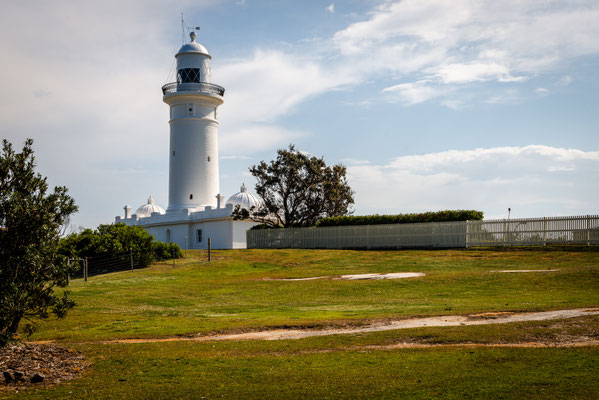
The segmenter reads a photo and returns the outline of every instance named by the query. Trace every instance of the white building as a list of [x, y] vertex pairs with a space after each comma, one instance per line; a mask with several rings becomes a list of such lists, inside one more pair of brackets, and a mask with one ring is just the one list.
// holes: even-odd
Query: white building
[[134, 214], [130, 214], [131, 206], [124, 206], [125, 217], [115, 217], [115, 222], [123, 222], [129, 225], [140, 225], [159, 241], [178, 243], [181, 248], [196, 249], [206, 249], [210, 237], [212, 249], [246, 248], [246, 230], [257, 223], [248, 221], [235, 221], [230, 215], [237, 204], [247, 208], [259, 204], [260, 200], [247, 192], [245, 185], [225, 203], [219, 187], [218, 144], [218, 130], [217, 109], [223, 102], [224, 88], [211, 83], [210, 55], [204, 46], [196, 42], [196, 34], [192, 31], [190, 43], [183, 45], [175, 56], [177, 63], [177, 81], [163, 86], [163, 101], [170, 106], [169, 203], [166, 211], [149, 198], [147, 204], [140, 206]]

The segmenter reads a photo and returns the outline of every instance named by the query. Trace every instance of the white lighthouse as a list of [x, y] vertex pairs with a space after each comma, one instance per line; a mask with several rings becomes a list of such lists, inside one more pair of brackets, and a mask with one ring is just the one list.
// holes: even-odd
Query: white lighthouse
[[217, 109], [223, 102], [224, 88], [211, 83], [210, 55], [205, 47], [196, 42], [196, 35], [194, 31], [190, 35], [191, 41], [181, 47], [175, 56], [177, 63], [176, 81], [162, 86], [163, 100], [170, 108], [169, 122], [170, 130], [169, 161], [169, 203], [166, 211], [156, 204], [151, 196], [135, 213], [130, 215], [131, 206], [124, 206], [125, 217], [116, 216], [115, 222], [141, 226], [159, 241], [178, 243], [181, 248], [196, 249], [205, 249], [210, 241], [212, 249], [246, 248], [246, 230], [253, 226], [256, 222], [235, 220], [231, 215], [235, 206], [246, 207], [259, 204], [259, 200], [248, 194], [244, 185], [240, 192], [231, 196], [226, 203], [219, 191], [218, 137]]
[[182, 46], [176, 55], [177, 65], [176, 82], [163, 86], [163, 101], [170, 106], [169, 199], [167, 213], [178, 212], [184, 209], [197, 210], [201, 207], [216, 205], [219, 192], [218, 139], [217, 109], [223, 102], [224, 88], [211, 83], [210, 55], [205, 47], [196, 42], [196, 33], [191, 32], [191, 42]]

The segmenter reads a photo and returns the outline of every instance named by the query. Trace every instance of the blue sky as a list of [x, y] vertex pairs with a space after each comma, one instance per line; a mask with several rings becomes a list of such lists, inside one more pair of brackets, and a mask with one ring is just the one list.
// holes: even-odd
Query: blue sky
[[349, 181], [356, 194], [355, 214], [412, 212], [461, 208], [484, 210], [486, 218], [504, 218], [509, 206], [517, 218], [598, 213], [599, 183], [599, 2], [592, 0], [545, 1], [513, 0], [294, 1], [108, 1], [100, 2], [11, 2], [4, 5], [0, 21], [2, 55], [0, 125], [3, 137], [20, 146], [27, 137], [33, 137], [40, 171], [53, 183], [67, 186], [81, 208], [72, 224], [91, 227], [112, 221], [126, 203], [138, 208], [150, 194], [165, 208], [168, 201], [168, 107], [162, 102], [160, 87], [174, 78], [167, 76], [181, 42], [180, 13], [184, 11], [187, 26], [201, 25], [198, 39], [213, 55], [213, 82], [226, 87], [225, 103], [219, 111], [221, 190], [227, 197], [236, 192], [243, 181], [251, 188], [255, 182], [247, 171], [249, 166], [274, 157], [276, 149], [295, 143], [298, 149], [347, 166]]

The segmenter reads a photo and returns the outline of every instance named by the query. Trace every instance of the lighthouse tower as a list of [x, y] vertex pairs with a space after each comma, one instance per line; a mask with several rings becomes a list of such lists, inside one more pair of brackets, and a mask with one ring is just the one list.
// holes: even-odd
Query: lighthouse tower
[[224, 88], [211, 83], [210, 55], [205, 47], [196, 42], [196, 34], [192, 31], [190, 42], [182, 46], [176, 54], [176, 81], [163, 86], [163, 101], [170, 107], [169, 190], [169, 203], [166, 211], [155, 203], [152, 197], [132, 214], [130, 205], [124, 207], [125, 217], [117, 216], [114, 222], [140, 226], [157, 240], [168, 243], [176, 243], [183, 249], [229, 249], [246, 247], [246, 231], [258, 223], [250, 220], [236, 220], [232, 214], [236, 206], [247, 208], [259, 204], [259, 200], [249, 194], [245, 186], [225, 203], [223, 195], [219, 193], [218, 132], [217, 109], [223, 102]]
[[196, 32], [190, 32], [191, 41], [181, 47], [176, 55], [177, 67], [176, 82], [163, 85], [163, 101], [170, 106], [169, 202], [166, 214], [186, 210], [192, 211], [202, 210], [206, 206], [216, 207], [219, 191], [218, 136], [217, 108], [223, 103], [224, 88], [211, 83], [210, 55], [205, 47], [196, 41]]

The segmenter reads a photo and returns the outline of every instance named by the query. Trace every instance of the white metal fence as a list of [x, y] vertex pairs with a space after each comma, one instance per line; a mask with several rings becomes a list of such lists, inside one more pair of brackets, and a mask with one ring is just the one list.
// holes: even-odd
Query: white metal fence
[[553, 217], [499, 220], [468, 221], [466, 240], [467, 246], [508, 246], [531, 245], [564, 244], [599, 245], [599, 215], [588, 215], [585, 216]]
[[507, 246], [565, 244], [599, 245], [599, 215], [591, 216], [472, 221], [433, 223], [368, 225], [329, 227], [247, 230], [247, 248], [293, 248], [316, 249], [389, 249], [412, 248], [458, 248], [480, 246]]

